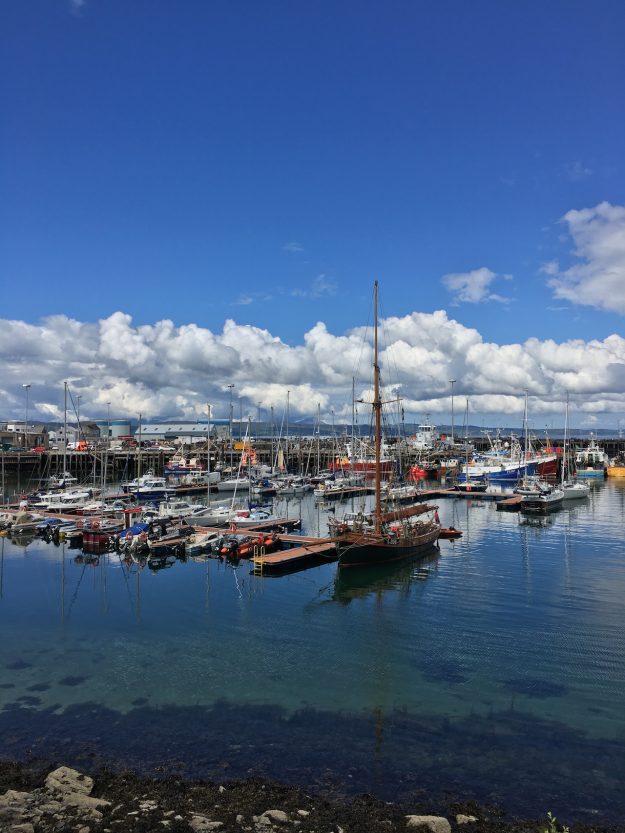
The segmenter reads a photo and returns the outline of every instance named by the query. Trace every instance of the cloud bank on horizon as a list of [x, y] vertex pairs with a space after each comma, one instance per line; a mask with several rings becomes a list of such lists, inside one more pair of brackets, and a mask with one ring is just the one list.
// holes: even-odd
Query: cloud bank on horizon
[[[106, 417], [109, 402], [112, 416], [171, 415], [193, 419], [205, 413], [210, 402], [215, 416], [227, 416], [230, 384], [245, 414], [272, 407], [281, 412], [288, 394], [293, 414], [312, 415], [318, 410], [347, 418], [351, 410], [352, 377], [357, 379], [357, 395], [367, 399], [372, 357], [371, 332], [362, 326], [334, 335], [321, 320], [304, 334], [302, 343], [291, 346], [269, 330], [227, 319], [220, 334], [192, 323], [176, 326], [169, 319], [137, 327], [129, 315], [119, 311], [93, 324], [52, 315], [35, 324], [5, 319], [0, 325], [0, 390], [7, 418], [21, 418], [24, 401], [22, 385], [30, 384], [31, 418], [60, 419], [63, 380], [67, 380], [82, 398], [81, 411], [86, 417]], [[603, 420], [615, 424], [614, 415], [625, 411], [625, 339], [615, 333], [601, 340], [572, 339], [560, 342], [530, 338], [521, 343], [499, 344], [485, 342], [480, 333], [439, 310], [431, 313], [413, 312], [381, 321], [384, 345], [381, 356], [385, 384], [402, 398], [405, 413], [416, 415], [450, 413], [450, 379], [456, 379], [455, 395], [470, 398], [472, 413], [485, 417], [518, 416], [522, 410], [525, 389], [532, 395], [532, 413], [561, 417], [567, 391], [573, 406], [589, 424]], [[625, 313], [625, 207], [603, 202], [593, 208], [569, 211], [563, 218], [573, 242], [575, 263], [564, 269], [553, 261], [541, 267], [557, 298]], [[489, 291], [496, 274], [486, 267], [443, 277], [458, 302], [476, 303], [502, 299]], [[323, 282], [323, 292], [334, 291]]]

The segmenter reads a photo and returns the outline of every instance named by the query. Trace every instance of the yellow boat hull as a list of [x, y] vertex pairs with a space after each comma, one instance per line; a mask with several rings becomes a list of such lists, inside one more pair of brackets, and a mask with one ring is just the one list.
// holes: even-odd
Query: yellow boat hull
[[625, 478], [625, 466], [607, 466], [607, 477], [618, 477]]

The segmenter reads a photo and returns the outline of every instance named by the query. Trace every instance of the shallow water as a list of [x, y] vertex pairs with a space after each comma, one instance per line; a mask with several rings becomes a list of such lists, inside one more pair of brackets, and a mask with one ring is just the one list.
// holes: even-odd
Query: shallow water
[[[439, 499], [441, 522], [465, 531], [459, 542], [444, 541], [426, 559], [390, 570], [348, 571], [338, 579], [335, 563], [278, 578], [250, 576], [247, 561], [234, 568], [215, 560], [177, 562], [169, 569], [152, 573], [107, 554], [94, 564], [80, 563], [76, 551], [35, 540], [22, 546], [4, 537], [0, 544], [0, 753], [15, 757], [38, 756], [89, 765], [105, 761], [153, 772], [177, 767], [187, 775], [231, 778], [260, 774], [339, 792], [371, 791], [389, 799], [413, 800], [444, 795], [498, 802], [513, 812], [536, 814], [551, 808], [565, 819], [625, 816], [625, 799], [620, 788], [625, 774], [625, 640], [623, 617], [625, 578], [625, 489], [613, 482], [593, 484], [591, 497], [542, 520], [527, 520], [480, 499]], [[278, 515], [301, 516], [305, 531], [326, 533], [327, 512], [310, 499], [277, 504]], [[352, 504], [336, 505], [337, 515]]]

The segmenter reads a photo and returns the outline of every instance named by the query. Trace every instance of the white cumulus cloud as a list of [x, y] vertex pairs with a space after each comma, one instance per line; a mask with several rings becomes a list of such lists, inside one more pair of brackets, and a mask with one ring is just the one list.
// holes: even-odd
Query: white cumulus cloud
[[562, 218], [574, 243], [574, 255], [579, 260], [567, 269], [561, 270], [554, 261], [542, 267], [549, 277], [548, 283], [554, 291], [555, 296], [577, 304], [585, 305], [625, 314], [625, 207], [603, 202], [592, 208], [568, 211]]
[[499, 277], [510, 281], [511, 275], [498, 275], [486, 267], [482, 267], [471, 271], [462, 273], [450, 273], [443, 276], [442, 281], [447, 290], [453, 295], [453, 303], [480, 303], [486, 301], [494, 301], [506, 304], [510, 299], [491, 291], [491, 284]]
[[[211, 402], [215, 417], [228, 417], [229, 384], [234, 385], [233, 396], [245, 414], [255, 414], [258, 403], [265, 410], [273, 406], [278, 414], [285, 407], [288, 390], [293, 417], [315, 414], [320, 404], [323, 416], [350, 414], [353, 379], [357, 398], [370, 399], [372, 335], [364, 326], [333, 334], [321, 320], [304, 334], [299, 344], [288, 344], [270, 330], [226, 320], [220, 333], [193, 323], [177, 326], [168, 319], [139, 326], [121, 310], [94, 324], [52, 315], [36, 324], [9, 320], [0, 321], [0, 419], [22, 418], [25, 404], [23, 384], [30, 384], [30, 414], [33, 419], [58, 419], [63, 407], [63, 381], [68, 380], [74, 396], [81, 395], [81, 416], [105, 419], [109, 401], [113, 417], [168, 416], [196, 419]], [[524, 389], [530, 390], [533, 414], [563, 416], [566, 391], [570, 392], [573, 412], [597, 416], [602, 424], [614, 425], [615, 415], [625, 413], [625, 339], [616, 333], [603, 339], [554, 341], [531, 338], [519, 343], [500, 344], [485, 341], [479, 332], [439, 310], [432, 313], [414, 312], [382, 319], [380, 363], [388, 398], [401, 397], [406, 414], [450, 414], [450, 379], [454, 378], [457, 398], [470, 397], [471, 412], [491, 421], [497, 415], [522, 415]], [[367, 406], [358, 405], [362, 420]]]

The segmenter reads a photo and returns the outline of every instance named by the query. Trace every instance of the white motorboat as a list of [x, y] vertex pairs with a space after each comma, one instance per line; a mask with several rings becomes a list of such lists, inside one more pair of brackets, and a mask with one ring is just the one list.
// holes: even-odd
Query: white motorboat
[[234, 523], [239, 527], [252, 527], [279, 519], [274, 514], [268, 511], [260, 509], [251, 510], [247, 509], [240, 509], [231, 513], [230, 518], [230, 523]]
[[421, 499], [419, 491], [415, 485], [393, 485], [389, 482], [382, 486], [381, 495], [383, 500], [399, 503], [413, 501], [417, 502]]
[[204, 512], [199, 512], [193, 515], [188, 518], [194, 526], [199, 526], [216, 527], [223, 526], [229, 523], [232, 509], [229, 501], [227, 506], [221, 505], [212, 505], [206, 508]]
[[309, 482], [305, 481], [303, 477], [292, 477], [275, 484], [277, 485], [277, 495], [283, 496], [300, 495], [305, 493], [313, 488]]
[[187, 555], [192, 556], [208, 550], [221, 539], [220, 533], [214, 532], [196, 532], [185, 539], [185, 551]]
[[75, 484], [78, 482], [77, 478], [68, 471], [64, 471], [63, 473], [51, 476], [48, 480], [48, 487], [51, 489], [58, 489], [65, 488], [70, 485]]
[[131, 480], [122, 482], [121, 487], [123, 492], [128, 493], [133, 492], [142, 486], [148, 481], [153, 480], [155, 476], [154, 471], [150, 470], [143, 475], [135, 478]]
[[49, 496], [37, 506], [43, 508], [48, 512], [58, 512], [73, 511], [82, 509], [89, 503], [93, 501], [93, 494], [92, 490], [84, 490], [77, 489], [58, 493]]
[[564, 498], [564, 492], [559, 488], [546, 483], [543, 481], [537, 481], [537, 492], [523, 495], [521, 502], [521, 511], [526, 512], [548, 512], [557, 508], [562, 505]]
[[197, 515], [205, 512], [207, 508], [205, 504], [190, 502], [180, 498], [162, 502], [157, 509], [153, 507], [146, 507], [143, 512], [143, 517], [147, 519], [169, 520]]
[[143, 481], [141, 485], [135, 488], [130, 488], [130, 493], [134, 495], [138, 500], [163, 499], [170, 495], [175, 493], [175, 490], [167, 484], [165, 478], [152, 477]]
[[314, 488], [314, 496], [324, 498], [339, 497], [345, 494], [359, 489], [364, 486], [364, 474], [360, 473], [355, 473], [350, 475], [346, 475], [327, 480]]

